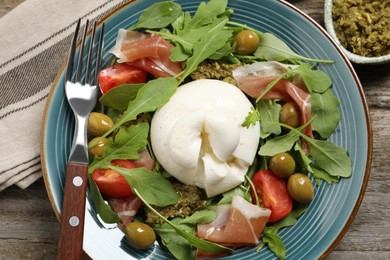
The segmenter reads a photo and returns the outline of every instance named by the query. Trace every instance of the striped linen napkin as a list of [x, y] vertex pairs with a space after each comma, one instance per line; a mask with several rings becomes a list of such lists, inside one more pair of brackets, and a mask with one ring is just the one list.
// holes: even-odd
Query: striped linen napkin
[[40, 160], [40, 138], [42, 117], [44, 108], [52, 82], [61, 66], [66, 59], [72, 35], [78, 18], [94, 20], [99, 19], [122, 4], [130, 1], [118, 0], [111, 0], [107, 1], [101, 0], [53, 0], [49, 1], [33, 0], [27, 0], [0, 19], [0, 134], [1, 138], [0, 145], [0, 191], [14, 184], [23, 189], [27, 187], [42, 176]]

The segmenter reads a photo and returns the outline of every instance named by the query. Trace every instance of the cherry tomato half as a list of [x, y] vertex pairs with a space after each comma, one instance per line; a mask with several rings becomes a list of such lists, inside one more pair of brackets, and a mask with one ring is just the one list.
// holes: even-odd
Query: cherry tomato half
[[[133, 194], [130, 186], [124, 177], [119, 173], [111, 169], [96, 169], [92, 174], [93, 179], [97, 185], [101, 193], [106, 196], [114, 198], [122, 198], [127, 197]], [[126, 160], [113, 160], [111, 163], [115, 166], [126, 168], [136, 168], [135, 164], [130, 161]]]
[[137, 68], [124, 63], [122, 64], [118, 63], [103, 69], [99, 72], [98, 79], [101, 92], [104, 94], [110, 90], [110, 89], [123, 84], [134, 84], [145, 83], [147, 75], [146, 71]]
[[[288, 192], [286, 184], [283, 179], [276, 176], [269, 170], [260, 170], [253, 176], [252, 181], [255, 187], [257, 195], [261, 202], [262, 206], [266, 207], [272, 211], [269, 220], [270, 222], [274, 222], [279, 220], [283, 218], [289, 214], [292, 208], [292, 199]], [[256, 203], [256, 198], [254, 193], [252, 189], [251, 190], [252, 200], [255, 205]]]

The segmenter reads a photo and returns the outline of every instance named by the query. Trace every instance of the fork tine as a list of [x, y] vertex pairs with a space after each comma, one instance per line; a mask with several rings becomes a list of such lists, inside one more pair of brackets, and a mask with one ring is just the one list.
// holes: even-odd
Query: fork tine
[[102, 64], [102, 60], [104, 45], [104, 36], [105, 24], [103, 23], [102, 25], [99, 39], [98, 44], [97, 56], [96, 61], [95, 75], [92, 79], [92, 85], [97, 85], [98, 83], [98, 74], [101, 69]]
[[76, 82], [81, 82], [83, 65], [84, 52], [85, 44], [87, 33], [89, 21], [88, 19], [85, 24], [84, 34], [83, 35], [80, 52], [79, 53], [78, 61], [76, 78]]
[[66, 79], [65, 77], [66, 82], [71, 80], [73, 69], [73, 63], [76, 47], [77, 38], [80, 25], [81, 19], [79, 19], [76, 26], [75, 32], [72, 39], [71, 46], [68, 57], [68, 62], [66, 74]]
[[96, 27], [96, 20], [93, 25], [93, 29], [90, 41], [88, 55], [88, 59], [86, 69], [85, 83], [88, 84], [92, 85], [93, 84], [91, 78], [92, 61], [93, 59], [94, 46]]

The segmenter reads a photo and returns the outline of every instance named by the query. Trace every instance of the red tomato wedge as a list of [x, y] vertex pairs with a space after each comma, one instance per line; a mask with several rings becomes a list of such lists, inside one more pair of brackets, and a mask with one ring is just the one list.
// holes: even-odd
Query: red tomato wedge
[[[276, 176], [269, 170], [260, 170], [253, 176], [252, 181], [255, 187], [256, 192], [259, 199], [262, 205], [263, 206], [271, 210], [271, 214], [269, 220], [270, 222], [274, 222], [279, 220], [283, 218], [289, 214], [292, 209], [292, 199], [288, 192], [286, 184], [283, 179]], [[252, 200], [255, 205], [256, 203], [256, 197], [252, 189], [251, 190]]]
[[[119, 173], [111, 169], [96, 169], [92, 174], [93, 179], [97, 185], [101, 193], [106, 196], [114, 198], [122, 198], [127, 197], [133, 194], [129, 184], [123, 176]], [[136, 168], [135, 164], [127, 160], [113, 160], [111, 163], [115, 166], [126, 168]]]
[[124, 84], [137, 84], [146, 82], [147, 75], [146, 71], [136, 67], [126, 64], [118, 64], [120, 63], [102, 69], [99, 73], [98, 78], [100, 89], [103, 94], [107, 93], [110, 89]]

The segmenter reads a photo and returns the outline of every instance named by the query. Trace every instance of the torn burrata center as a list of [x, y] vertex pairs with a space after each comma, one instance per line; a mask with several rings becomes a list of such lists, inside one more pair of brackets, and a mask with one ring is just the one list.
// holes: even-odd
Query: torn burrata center
[[151, 143], [154, 154], [158, 161], [167, 172], [183, 183], [189, 185], [194, 185], [205, 190], [207, 196], [211, 197], [229, 190], [237, 186], [244, 181], [245, 176], [257, 153], [260, 135], [260, 126], [258, 122], [248, 128], [241, 125], [253, 107], [251, 103], [241, 90], [231, 84], [216, 80], [203, 79], [190, 82], [179, 87], [168, 103], [156, 111], [151, 122]]

